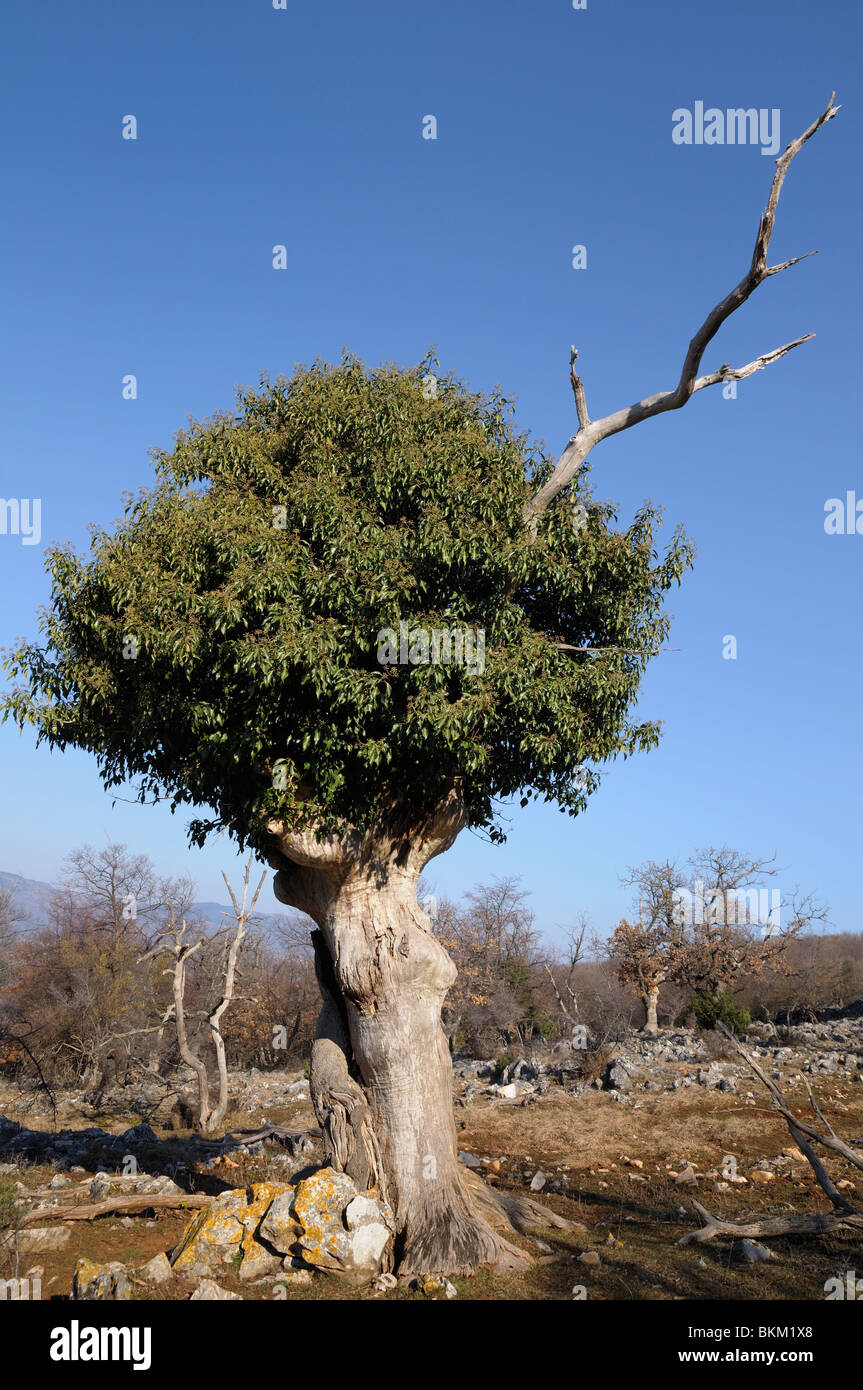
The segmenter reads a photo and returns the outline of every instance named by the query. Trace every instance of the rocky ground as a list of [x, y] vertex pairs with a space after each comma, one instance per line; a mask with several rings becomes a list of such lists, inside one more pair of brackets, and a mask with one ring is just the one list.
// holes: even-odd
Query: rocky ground
[[[0, 1241], [0, 1276], [38, 1279], [42, 1297], [186, 1299], [241, 1298], [824, 1298], [827, 1281], [863, 1267], [861, 1240], [838, 1235], [680, 1245], [676, 1241], [700, 1225], [692, 1198], [728, 1221], [755, 1214], [827, 1211], [830, 1206], [762, 1086], [742, 1058], [718, 1045], [717, 1037], [675, 1029], [647, 1038], [636, 1033], [598, 1053], [563, 1044], [497, 1064], [455, 1058], [454, 1085], [461, 1162], [494, 1187], [532, 1197], [570, 1223], [568, 1229], [525, 1230], [520, 1241], [534, 1262], [525, 1275], [434, 1282], [421, 1289], [400, 1286], [384, 1271], [392, 1215], [367, 1195], [348, 1190], [342, 1175], [324, 1174], [307, 1083], [301, 1073], [253, 1071], [232, 1076], [231, 1136], [218, 1143], [168, 1128], [173, 1097], [156, 1078], [118, 1089], [97, 1112], [81, 1091], [58, 1095], [56, 1116], [45, 1094], [0, 1081], [0, 1183], [12, 1184], [20, 1209], [37, 1221]], [[863, 1018], [850, 1016], [781, 1032], [757, 1025], [746, 1038], [746, 1050], [779, 1085], [798, 1115], [809, 1106], [808, 1081], [826, 1120], [858, 1150], [863, 1141]], [[830, 1174], [850, 1201], [863, 1187], [860, 1170], [831, 1157]], [[133, 1197], [135, 1208], [79, 1221], [65, 1215], [80, 1207]], [[218, 1200], [191, 1212], [176, 1201]], [[274, 1138], [254, 1138], [266, 1126], [276, 1130]]]
[[[752, 1071], [728, 1049], [730, 1060], [716, 1061], [709, 1056], [707, 1035], [681, 1030], [663, 1030], [653, 1037], [634, 1035], [605, 1049], [609, 1059], [601, 1074], [586, 1080], [582, 1049], [567, 1042], [556, 1044], [549, 1053], [537, 1052], [528, 1057], [515, 1058], [498, 1074], [494, 1062], [456, 1059], [454, 1069], [460, 1101], [467, 1104], [485, 1097], [512, 1100], [560, 1091], [577, 1097], [591, 1088], [610, 1092], [617, 1101], [637, 1106], [645, 1094], [702, 1086], [735, 1095], [742, 1089], [747, 1099], [754, 1099]], [[778, 1032], [769, 1025], [752, 1025], [746, 1039], [747, 1050], [780, 1085], [797, 1075], [863, 1085], [863, 1017], [803, 1025]]]

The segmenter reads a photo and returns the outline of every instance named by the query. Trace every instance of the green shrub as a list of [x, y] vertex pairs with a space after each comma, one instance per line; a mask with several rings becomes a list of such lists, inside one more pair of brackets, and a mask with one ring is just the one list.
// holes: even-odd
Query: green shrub
[[511, 1053], [505, 1053], [500, 1055], [495, 1059], [494, 1064], [497, 1074], [500, 1075], [515, 1059]]
[[559, 1027], [556, 1018], [551, 1015], [540, 1010], [532, 1013], [531, 1020], [536, 1031], [545, 1041], [556, 1041], [559, 1035]]
[[706, 1030], [713, 1029], [718, 1022], [723, 1022], [730, 1031], [739, 1036], [744, 1034], [752, 1020], [747, 1009], [735, 1001], [731, 994], [721, 992], [717, 993], [696, 993], [684, 1008], [683, 1014], [693, 1013], [699, 1027]]
[[26, 1208], [19, 1201], [15, 1183], [9, 1179], [1, 1178], [0, 1183], [0, 1233], [17, 1230]]

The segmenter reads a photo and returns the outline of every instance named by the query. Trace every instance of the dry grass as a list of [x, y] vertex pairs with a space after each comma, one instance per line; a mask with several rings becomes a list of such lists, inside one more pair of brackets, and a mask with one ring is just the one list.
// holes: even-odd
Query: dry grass
[[[484, 1301], [572, 1299], [574, 1285], [585, 1286], [589, 1300], [824, 1299], [824, 1282], [839, 1270], [863, 1269], [863, 1245], [858, 1237], [778, 1238], [767, 1242], [778, 1258], [752, 1266], [732, 1259], [729, 1241], [679, 1247], [679, 1237], [699, 1224], [692, 1211], [691, 1196], [728, 1220], [756, 1212], [828, 1210], [807, 1164], [796, 1162], [772, 1181], [713, 1191], [725, 1155], [735, 1154], [739, 1172], [748, 1176], [757, 1160], [774, 1157], [791, 1142], [784, 1122], [769, 1110], [753, 1084], [754, 1106], [744, 1095], [726, 1095], [698, 1088], [641, 1096], [638, 1107], [613, 1102], [607, 1094], [592, 1091], [577, 1098], [548, 1095], [525, 1107], [482, 1102], [459, 1110], [459, 1147], [501, 1163], [489, 1180], [503, 1189], [525, 1192], [536, 1168], [544, 1170], [552, 1187], [539, 1200], [587, 1227], [589, 1238], [548, 1231], [536, 1232], [550, 1249], [544, 1254], [526, 1237], [519, 1240], [538, 1260], [522, 1277], [487, 1274], [455, 1281], [461, 1298]], [[188, 1218], [179, 1212], [159, 1212], [124, 1226], [116, 1216], [71, 1226], [70, 1240], [63, 1251], [21, 1256], [20, 1271], [41, 1264], [43, 1298], [68, 1297], [79, 1256], [139, 1266], [176, 1243]], [[271, 1163], [269, 1157], [239, 1157], [197, 1176], [194, 1184], [205, 1192], [243, 1186], [266, 1177], [287, 1181], [289, 1171]], [[826, 1117], [847, 1139], [859, 1140], [863, 1125], [863, 1089], [825, 1080], [819, 1095]], [[413, 1299], [419, 1296], [405, 1287], [380, 1295], [316, 1275], [311, 1286], [289, 1288], [289, 1300]], [[161, 1287], [135, 1284], [136, 1299], [187, 1299], [194, 1284], [179, 1278]], [[272, 1284], [243, 1285], [227, 1265], [217, 1281], [253, 1300], [273, 1299]], [[296, 1101], [270, 1113], [274, 1119], [299, 1126], [313, 1122], [309, 1105]], [[53, 1169], [25, 1168], [20, 1174], [31, 1191], [47, 1185]], [[689, 1161], [699, 1176], [696, 1188], [679, 1187], [672, 1177]], [[785, 1085], [791, 1104], [802, 1113], [808, 1103], [801, 1085]], [[576, 1259], [586, 1247], [600, 1252], [601, 1265], [588, 1268]], [[834, 1178], [860, 1179], [840, 1161], [831, 1159], [828, 1165]]]

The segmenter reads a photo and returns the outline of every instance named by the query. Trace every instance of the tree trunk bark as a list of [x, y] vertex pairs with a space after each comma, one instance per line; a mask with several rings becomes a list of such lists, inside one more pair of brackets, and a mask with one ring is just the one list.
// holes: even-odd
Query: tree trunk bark
[[279, 834], [279, 851], [270, 858], [278, 871], [274, 887], [278, 899], [311, 915], [320, 929], [313, 934], [318, 978], [324, 1003], [311, 1058], [310, 1085], [317, 1116], [323, 1132], [326, 1160], [364, 1185], [376, 1185], [395, 1213], [398, 1233], [395, 1254], [399, 1274], [470, 1274], [484, 1263], [513, 1269], [530, 1261], [496, 1232], [481, 1213], [458, 1164], [452, 1092], [452, 1064], [440, 1016], [444, 998], [456, 975], [455, 967], [433, 933], [417, 899], [418, 878], [427, 860], [450, 845], [461, 827], [459, 809], [449, 806], [423, 828], [373, 837], [350, 834], [318, 840], [310, 833]]
[[643, 996], [646, 1014], [646, 1020], [643, 1031], [648, 1034], [655, 1035], [658, 1031], [657, 1013], [659, 990], [658, 986], [646, 992]]

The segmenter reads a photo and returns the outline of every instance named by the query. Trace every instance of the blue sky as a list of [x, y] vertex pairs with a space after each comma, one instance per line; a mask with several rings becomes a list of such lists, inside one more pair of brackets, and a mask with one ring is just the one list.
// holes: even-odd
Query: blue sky
[[[824, 502], [863, 487], [859, 438], [860, 8], [855, 0], [734, 0], [706, 7], [684, 0], [592, 0], [577, 12], [568, 0], [445, 0], [433, 6], [288, 0], [284, 11], [267, 0], [151, 0], [140, 6], [50, 1], [5, 15], [2, 69], [5, 216], [0, 234], [3, 316], [0, 495], [43, 500], [41, 544], [0, 534], [0, 645], [36, 632], [36, 609], [48, 596], [41, 550], [56, 540], [87, 545], [87, 523], [109, 524], [121, 511], [121, 493], [150, 481], [149, 448], [167, 445], [186, 418], [233, 406], [233, 387], [348, 347], [370, 361], [416, 362], [433, 342], [443, 365], [480, 389], [499, 383], [516, 398], [518, 423], [559, 451], [576, 426], [568, 378], [568, 345], [576, 342], [592, 416], [675, 385], [687, 343], [706, 312], [743, 276], [775, 164], [757, 145], [675, 145], [671, 113], [695, 105], [779, 109], [782, 147], [821, 111], [834, 87], [843, 110], [796, 159], [782, 195], [771, 260], [819, 249], [820, 255], [765, 283], [708, 348], [703, 369], [744, 362], [808, 331], [817, 339], [740, 385], [736, 401], [714, 390], [595, 449], [593, 487], [628, 516], [646, 496], [666, 507], [668, 531], [681, 520], [700, 547], [696, 568], [672, 597], [673, 635], [643, 683], [640, 712], [666, 721], [659, 750], [610, 769], [587, 814], [573, 822], [550, 807], [513, 808], [509, 844], [498, 849], [467, 833], [429, 871], [438, 891], [455, 896], [495, 874], [519, 874], [549, 935], [583, 908], [605, 932], [629, 905], [617, 882], [627, 865], [725, 842], [756, 855], [777, 854], [783, 893], [797, 882], [830, 901], [836, 928], [859, 930], [861, 591], [863, 536], [824, 534]], [[186, 848], [184, 815], [111, 801], [89, 756], [40, 750], [8, 724], [0, 730], [0, 869], [50, 881], [74, 846], [117, 839], [152, 857], [164, 872], [191, 871], [203, 898], [224, 898], [220, 869], [236, 875], [237, 857], [223, 839], [202, 852]], [[272, 269], [273, 245], [287, 246], [288, 269]], [[587, 246], [587, 268], [572, 269], [572, 246]], [[138, 399], [123, 400], [122, 379], [137, 376]], [[138, 118], [138, 140], [121, 138], [127, 114]], [[722, 659], [725, 635], [738, 638], [737, 660]], [[424, 116], [437, 117], [437, 140], [422, 138]]]

